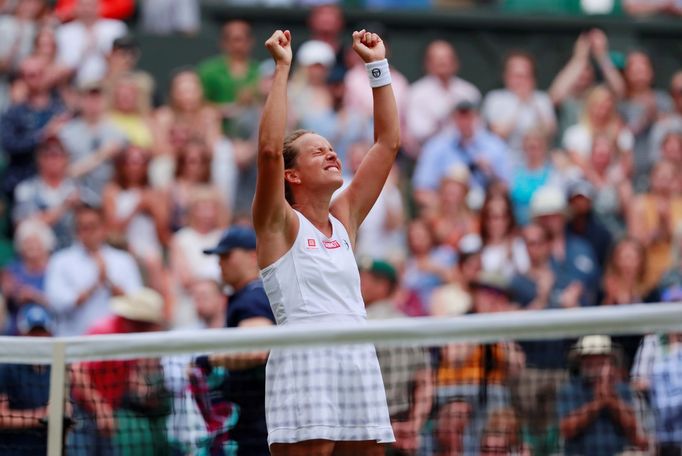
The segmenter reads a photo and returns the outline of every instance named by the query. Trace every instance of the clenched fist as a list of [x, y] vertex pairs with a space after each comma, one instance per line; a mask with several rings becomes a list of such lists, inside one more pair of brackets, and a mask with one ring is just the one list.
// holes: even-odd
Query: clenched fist
[[364, 29], [359, 31], [355, 31], [352, 36], [353, 40], [353, 49], [362, 59], [366, 63], [382, 60], [386, 58], [386, 52], [384, 44], [380, 37], [375, 33], [368, 32]]
[[292, 61], [291, 34], [289, 30], [281, 31], [283, 30], [276, 30], [270, 38], [265, 42], [265, 46], [277, 64], [281, 64], [290, 65]]

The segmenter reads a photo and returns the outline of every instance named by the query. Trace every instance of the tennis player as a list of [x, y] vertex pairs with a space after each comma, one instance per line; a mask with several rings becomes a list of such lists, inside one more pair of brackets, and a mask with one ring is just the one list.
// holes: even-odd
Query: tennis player
[[[260, 122], [256, 195], [253, 204], [253, 220], [257, 235], [257, 257], [266, 290], [278, 325], [301, 324], [365, 324], [366, 314], [360, 291], [359, 274], [353, 251], [358, 228], [374, 204], [384, 185], [399, 148], [399, 121], [384, 44], [378, 35], [362, 30], [353, 33], [353, 49], [365, 62], [373, 93], [375, 141], [348, 188], [331, 202], [332, 194], [343, 185], [341, 164], [333, 148], [325, 138], [311, 132], [298, 130], [285, 138], [287, 106], [287, 83], [292, 57], [290, 32], [278, 30], [264, 43], [276, 62], [275, 78]], [[383, 443], [394, 442], [381, 375], [374, 347], [367, 344], [321, 348], [272, 350], [268, 360], [266, 376], [266, 415], [271, 455], [383, 455]]]

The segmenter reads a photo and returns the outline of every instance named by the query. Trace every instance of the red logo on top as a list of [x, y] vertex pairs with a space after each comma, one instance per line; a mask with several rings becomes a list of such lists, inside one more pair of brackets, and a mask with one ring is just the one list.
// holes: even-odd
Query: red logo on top
[[340, 248], [340, 244], [338, 241], [334, 240], [329, 240], [331, 241], [324, 241], [322, 242], [325, 248], [330, 249], [335, 249]]
[[311, 238], [308, 238], [307, 241], [307, 248], [312, 249], [318, 248], [317, 247], [316, 240]]

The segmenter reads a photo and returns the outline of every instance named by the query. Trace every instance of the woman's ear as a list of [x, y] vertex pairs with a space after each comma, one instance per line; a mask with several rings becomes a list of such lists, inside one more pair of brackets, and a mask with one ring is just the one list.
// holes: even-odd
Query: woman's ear
[[286, 169], [284, 172], [284, 177], [286, 182], [290, 184], [300, 184], [301, 182], [300, 177], [298, 173], [295, 169]]

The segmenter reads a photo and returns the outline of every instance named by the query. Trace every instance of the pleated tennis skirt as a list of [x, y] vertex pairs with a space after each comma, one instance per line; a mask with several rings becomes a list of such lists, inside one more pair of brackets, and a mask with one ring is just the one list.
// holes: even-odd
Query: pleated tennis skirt
[[271, 351], [266, 368], [266, 416], [268, 432], [268, 443], [291, 443], [314, 439], [321, 439], [337, 441], [359, 441], [372, 440], [381, 443], [395, 442], [390, 422], [383, 381], [374, 346], [370, 344], [361, 344], [303, 349], [283, 349]]

